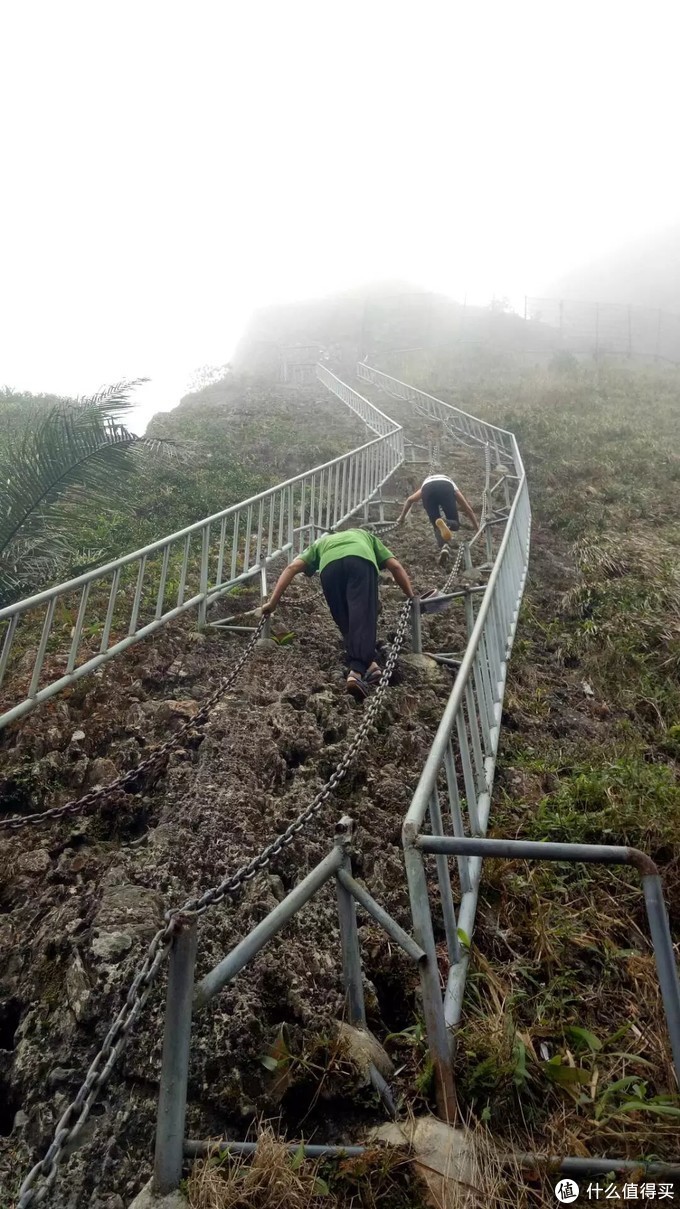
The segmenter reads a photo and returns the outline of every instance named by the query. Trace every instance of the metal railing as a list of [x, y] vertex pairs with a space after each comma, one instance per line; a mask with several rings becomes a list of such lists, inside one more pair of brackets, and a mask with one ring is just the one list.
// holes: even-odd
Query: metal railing
[[[320, 532], [341, 524], [362, 508], [367, 518], [369, 503], [404, 459], [402, 427], [320, 365], [317, 371], [319, 380], [359, 416], [376, 438], [350, 452], [105, 565], [0, 610], [0, 687], [7, 673], [25, 676], [18, 701], [0, 715], [0, 729], [187, 611], [196, 610], [199, 626], [206, 623], [208, 606], [239, 584], [259, 576], [265, 597], [267, 566], [280, 557], [293, 558]], [[22, 666], [28, 654], [29, 668]]]
[[420, 417], [443, 424], [445, 431], [457, 439], [474, 445], [489, 446], [499, 464], [513, 463], [517, 477], [523, 475], [523, 466], [514, 434], [477, 418], [420, 390], [362, 362], [358, 365], [357, 374], [360, 379], [378, 386], [391, 397], [410, 404]]
[[[358, 881], [352, 876], [351, 863], [352, 820], [345, 815], [338, 824], [333, 849], [195, 986], [194, 973], [197, 942], [196, 923], [175, 937], [171, 948], [156, 1137], [153, 1190], [162, 1196], [179, 1188], [185, 1156], [210, 1150], [210, 1141], [198, 1142], [184, 1138], [192, 1018], [209, 1004], [279, 932], [329, 881], [335, 880], [339, 933], [347, 1023], [365, 1031], [366, 1019], [359, 934], [356, 913], [357, 903], [417, 965], [426, 957], [424, 952]], [[389, 1116], [397, 1115], [389, 1084], [371, 1062], [368, 1071], [372, 1086], [381, 1099]], [[323, 1148], [325, 1153], [347, 1154], [347, 1147]]]
[[[455, 1107], [451, 1060], [461, 1014], [484, 857], [497, 857], [627, 864], [636, 868], [641, 876], [653, 948], [678, 1082], [680, 1078], [680, 988], [660, 878], [652, 861], [638, 850], [604, 845], [555, 844], [486, 839], [488, 826], [505, 684], [528, 567], [531, 516], [526, 475], [514, 435], [477, 419], [364, 364], [358, 374], [415, 407], [417, 413], [442, 422], [448, 432], [463, 440], [484, 445], [486, 470], [482, 522], [478, 534], [462, 549], [469, 568], [470, 550], [484, 533], [490, 575], [482, 596], [464, 592], [468, 641], [461, 661], [439, 655], [440, 661], [459, 664], [456, 679], [405, 820], [402, 835], [415, 939], [427, 956], [419, 964], [424, 1014], [439, 1109], [445, 1119], [452, 1119]], [[434, 856], [438, 897], [438, 922], [445, 940], [449, 968], [442, 995], [428, 870], [424, 857]], [[492, 565], [493, 525], [504, 525], [501, 543]], [[497, 454], [499, 479], [492, 484], [491, 449]], [[496, 505], [497, 491], [503, 486], [505, 506]], [[455, 858], [454, 884], [449, 859]], [[510, 503], [510, 482], [516, 487]], [[474, 600], [480, 604], [475, 618]]]
[[[350, 1023], [365, 1026], [360, 954], [355, 915], [357, 902], [413, 960], [419, 970], [426, 1030], [439, 1110], [444, 1119], [453, 1120], [456, 1112], [451, 1061], [455, 1026], [459, 1022], [484, 856], [628, 863], [641, 873], [660, 982], [676, 1064], [680, 1061], [680, 993], [660, 883], [652, 861], [634, 850], [590, 845], [543, 844], [486, 839], [506, 677], [527, 573], [531, 517], [526, 477], [515, 436], [363, 364], [359, 376], [411, 405], [419, 415], [438, 422], [452, 436], [484, 451], [485, 485], [481, 527], [469, 543], [462, 544], [456, 565], [433, 606], [427, 597], [413, 605], [415, 648], [420, 646], [420, 615], [463, 598], [468, 642], [460, 661], [450, 651], [436, 656], [441, 662], [458, 665], [456, 679], [405, 820], [402, 835], [414, 933], [408, 935], [352, 876], [349, 864], [350, 821], [343, 820], [333, 851], [205, 977], [193, 996], [196, 919], [253, 876], [315, 816], [349, 766], [386, 691], [411, 610], [405, 606], [377, 694], [370, 701], [359, 730], [326, 786], [283, 834], [233, 875], [168, 917], [171, 922], [158, 933], [128, 995], [128, 1015], [121, 1026], [117, 1020], [44, 1160], [27, 1175], [19, 1203], [22, 1208], [40, 1202], [53, 1182], [66, 1141], [79, 1132], [85, 1106], [104, 1080], [96, 1063], [106, 1060], [106, 1079], [144, 1000], [164, 954], [172, 950], [157, 1134], [155, 1185], [159, 1192], [178, 1187], [184, 1157], [209, 1152], [212, 1143], [183, 1137], [192, 1013], [209, 1001], [329, 879], [336, 882], [344, 984]], [[290, 542], [258, 548], [259, 562], [240, 570], [237, 578], [217, 585], [218, 592], [266, 567], [268, 559], [296, 551], [296, 541], [345, 520], [372, 498], [403, 458], [402, 428], [320, 366], [319, 379], [381, 435], [373, 443], [219, 516], [250, 510], [249, 545], [253, 529], [253, 504], [321, 475], [313, 508], [297, 512]], [[485, 583], [450, 591], [461, 561], [470, 573], [473, 553], [481, 560], [476, 572], [489, 577]], [[443, 933], [449, 965], [443, 993], [435, 928]], [[372, 1081], [390, 1113], [394, 1107], [389, 1088], [374, 1070]], [[428, 861], [434, 859], [438, 910], [433, 911]], [[590, 1160], [554, 1159], [555, 1165], [580, 1163], [585, 1171]], [[351, 458], [358, 458], [351, 476], [342, 470]], [[223, 1144], [244, 1152], [250, 1143]], [[456, 862], [453, 884], [449, 857]], [[203, 531], [215, 518], [194, 527]], [[81, 1112], [74, 1127], [69, 1119]]]
[[[489, 575], [483, 590], [464, 590], [468, 642], [462, 659], [453, 661], [450, 654], [438, 656], [442, 662], [460, 664], [455, 683], [404, 823], [403, 842], [415, 936], [429, 958], [420, 968], [426, 1029], [434, 1068], [439, 1109], [446, 1118], [455, 1111], [450, 1056], [451, 1029], [459, 1020], [467, 966], [467, 950], [473, 932], [482, 863], [458, 858], [459, 905], [456, 909], [447, 857], [440, 852], [435, 859], [441, 917], [449, 965], [446, 990], [442, 999], [428, 878], [419, 841], [426, 822], [434, 836], [445, 836], [447, 825], [454, 837], [485, 836], [488, 823], [506, 675], [528, 568], [531, 518], [527, 481], [515, 436], [362, 363], [358, 375], [414, 407], [417, 413], [439, 423], [454, 438], [484, 449], [486, 469], [482, 524], [472, 541], [462, 548], [467, 569], [471, 569], [471, 551], [479, 546]], [[493, 525], [505, 526], [494, 558]], [[502, 506], [496, 503], [500, 487], [504, 493]], [[442, 812], [441, 794], [447, 799], [448, 810]]]

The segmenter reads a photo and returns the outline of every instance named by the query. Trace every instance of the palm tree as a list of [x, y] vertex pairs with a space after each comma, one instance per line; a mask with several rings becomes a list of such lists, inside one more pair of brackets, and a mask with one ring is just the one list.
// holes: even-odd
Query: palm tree
[[72, 538], [75, 523], [86, 507], [121, 505], [118, 495], [121, 479], [136, 470], [138, 450], [157, 449], [166, 443], [131, 434], [122, 421], [133, 406], [129, 393], [145, 379], [118, 382], [89, 397], [72, 400], [23, 399], [18, 406], [13, 392], [4, 392], [4, 423], [0, 443], [0, 607], [13, 601], [64, 571], [77, 555]]

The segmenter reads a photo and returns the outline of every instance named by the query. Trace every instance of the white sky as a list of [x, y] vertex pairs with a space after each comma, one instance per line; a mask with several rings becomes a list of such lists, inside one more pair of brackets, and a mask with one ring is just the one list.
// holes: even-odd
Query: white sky
[[86, 0], [0, 0], [0, 383], [35, 390], [81, 393], [124, 376], [150, 376], [136, 428], [155, 410], [175, 405], [196, 365], [226, 361], [254, 305], [324, 293], [374, 279], [399, 277], [476, 302], [539, 291], [560, 272], [628, 238], [678, 218], [676, 3], [634, 0], [463, 0], [271, 0]]

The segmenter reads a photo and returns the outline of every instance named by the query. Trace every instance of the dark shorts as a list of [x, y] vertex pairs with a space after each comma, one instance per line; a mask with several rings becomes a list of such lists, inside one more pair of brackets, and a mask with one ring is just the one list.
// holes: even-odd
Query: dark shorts
[[422, 503], [430, 521], [433, 525], [439, 517], [444, 517], [450, 529], [455, 530], [459, 529], [459, 521], [455, 489], [452, 483], [444, 480], [424, 484], [422, 488]]

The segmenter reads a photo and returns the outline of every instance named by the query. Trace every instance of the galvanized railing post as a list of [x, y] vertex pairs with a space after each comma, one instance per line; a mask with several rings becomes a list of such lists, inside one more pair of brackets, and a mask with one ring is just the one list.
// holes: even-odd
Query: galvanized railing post
[[680, 1087], [680, 985], [661, 881], [657, 872], [643, 873], [641, 880], [659, 980], [671, 1044], [677, 1081]]
[[422, 654], [422, 634], [421, 617], [420, 598], [415, 596], [412, 600], [411, 621], [412, 645], [412, 651], [416, 654]]
[[404, 853], [415, 939], [427, 956], [419, 965], [424, 1018], [434, 1077], [436, 1102], [439, 1114], [443, 1120], [452, 1123], [456, 1114], [456, 1105], [450, 1049], [450, 1038], [446, 1025], [435, 941], [430, 908], [427, 882], [422, 855], [416, 846], [417, 830], [412, 824], [406, 823], [403, 830]]
[[[343, 978], [346, 995], [347, 1016], [350, 1024], [357, 1026], [365, 1025], [365, 1004], [363, 990], [361, 960], [357, 926], [355, 900], [336, 875], [335, 881], [337, 898], [342, 956]], [[348, 816], [342, 816], [336, 828], [335, 844], [344, 852], [341, 868], [351, 875], [351, 863], [350, 850], [353, 832], [353, 820]]]
[[185, 1123], [195, 961], [197, 940], [197, 927], [195, 923], [175, 936], [171, 949], [166, 1002], [166, 1012], [158, 1109], [153, 1184], [153, 1190], [161, 1195], [171, 1192], [179, 1188], [182, 1172]]
[[200, 600], [198, 610], [198, 626], [204, 626], [207, 618], [209, 553], [210, 528], [207, 524], [202, 532], [201, 539], [201, 557], [200, 580], [199, 593], [200, 591]]
[[[467, 635], [468, 641], [474, 628], [475, 620], [472, 596], [469, 590], [465, 591], [464, 601]], [[463, 543], [463, 554], [465, 570], [470, 571], [473, 565], [468, 541]]]

